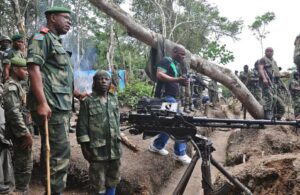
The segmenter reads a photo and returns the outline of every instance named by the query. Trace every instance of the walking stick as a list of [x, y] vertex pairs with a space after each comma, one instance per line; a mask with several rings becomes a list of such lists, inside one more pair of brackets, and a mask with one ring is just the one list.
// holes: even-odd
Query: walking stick
[[49, 138], [48, 121], [48, 120], [46, 116], [45, 123], [45, 138], [46, 154], [46, 164], [47, 180], [47, 195], [50, 195], [51, 193], [50, 176], [50, 149]]

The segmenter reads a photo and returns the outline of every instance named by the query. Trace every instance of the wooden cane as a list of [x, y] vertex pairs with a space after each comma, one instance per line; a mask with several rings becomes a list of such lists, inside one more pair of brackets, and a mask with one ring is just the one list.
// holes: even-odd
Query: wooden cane
[[48, 121], [47, 117], [46, 116], [45, 123], [45, 138], [46, 154], [46, 164], [47, 180], [47, 195], [51, 195], [51, 187], [50, 182], [51, 184], [50, 177], [50, 149], [49, 138]]

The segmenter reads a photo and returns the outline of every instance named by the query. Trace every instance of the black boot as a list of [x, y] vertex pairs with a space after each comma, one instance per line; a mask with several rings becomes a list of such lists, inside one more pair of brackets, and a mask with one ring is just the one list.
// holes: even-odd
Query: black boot
[[196, 111], [192, 108], [192, 104], [191, 106], [190, 104], [189, 109], [192, 113], [193, 112]]
[[8, 185], [0, 184], [0, 193], [8, 193], [9, 189], [9, 186]]
[[183, 112], [187, 113], [188, 115], [190, 112], [187, 107], [188, 106], [184, 106]]
[[266, 110], [264, 112], [264, 119], [271, 120], [272, 120], [273, 116], [273, 115], [272, 111]]

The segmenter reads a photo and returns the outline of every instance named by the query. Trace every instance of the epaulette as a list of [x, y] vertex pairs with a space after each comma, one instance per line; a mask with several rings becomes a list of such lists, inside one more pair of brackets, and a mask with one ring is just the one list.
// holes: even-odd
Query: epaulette
[[33, 40], [43, 40], [45, 35], [49, 32], [49, 29], [46, 27], [42, 27], [40, 30], [40, 32], [35, 34], [33, 37]]
[[8, 82], [8, 91], [16, 91], [18, 89], [16, 84], [12, 81], [8, 80], [10, 81], [6, 81]]
[[45, 27], [43, 27], [40, 29], [40, 33], [47, 34], [49, 32], [49, 28]]

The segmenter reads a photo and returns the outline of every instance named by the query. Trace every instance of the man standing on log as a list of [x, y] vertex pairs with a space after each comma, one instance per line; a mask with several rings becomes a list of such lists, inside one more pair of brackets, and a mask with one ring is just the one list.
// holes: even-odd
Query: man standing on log
[[[156, 93], [155, 91], [156, 96], [161, 97], [167, 102], [176, 103], [176, 99], [179, 94], [179, 84], [186, 86], [188, 85], [188, 79], [184, 77], [180, 76], [179, 71], [180, 68], [176, 65], [183, 61], [185, 57], [185, 50], [183, 46], [175, 46], [172, 51], [172, 57], [164, 57], [158, 65], [156, 73], [157, 80]], [[169, 135], [165, 133], [160, 133], [159, 135], [150, 146], [149, 149], [152, 152], [157, 153], [161, 155], [168, 155], [169, 152], [164, 148], [166, 144], [169, 139]], [[184, 164], [188, 164], [191, 162], [191, 158], [186, 154], [186, 144], [175, 140], [174, 151], [176, 160]]]
[[53, 7], [46, 10], [45, 14], [47, 21], [46, 27], [41, 28], [40, 31], [33, 35], [29, 41], [27, 62], [31, 85], [29, 93], [28, 104], [31, 110], [33, 119], [39, 127], [41, 135], [41, 164], [44, 178], [46, 178], [45, 169], [46, 160], [45, 135], [45, 123], [48, 123], [50, 148], [51, 154], [50, 163], [51, 171], [51, 195], [61, 195], [66, 185], [67, 175], [67, 169], [69, 164], [70, 154], [69, 130], [70, 126], [70, 120], [72, 105], [73, 93], [76, 98], [82, 96], [76, 91], [73, 92], [73, 68], [70, 61], [70, 57], [67, 51], [62, 47], [62, 39], [58, 36], [66, 34], [70, 30], [72, 23], [69, 9], [62, 7]]
[[93, 91], [92, 95], [81, 102], [79, 115], [76, 133], [78, 142], [81, 144], [81, 148], [85, 159], [90, 163], [89, 172], [89, 178], [93, 189], [91, 194], [96, 195], [115, 195], [116, 187], [120, 180], [120, 160], [122, 151], [121, 148], [121, 139], [119, 126], [119, 112], [117, 96], [109, 92], [112, 80], [110, 74], [106, 71], [100, 70], [93, 76], [93, 85], [92, 87]]
[[281, 118], [285, 111], [284, 110], [284, 106], [283, 102], [279, 97], [279, 92], [276, 86], [279, 81], [280, 77], [279, 69], [276, 62], [273, 58], [273, 52], [274, 54], [273, 48], [269, 47], [265, 49], [265, 57], [261, 58], [258, 64], [258, 71], [260, 76], [260, 80], [262, 83], [262, 90], [264, 113], [264, 118], [267, 119], [271, 119], [276, 115], [277, 119]]

